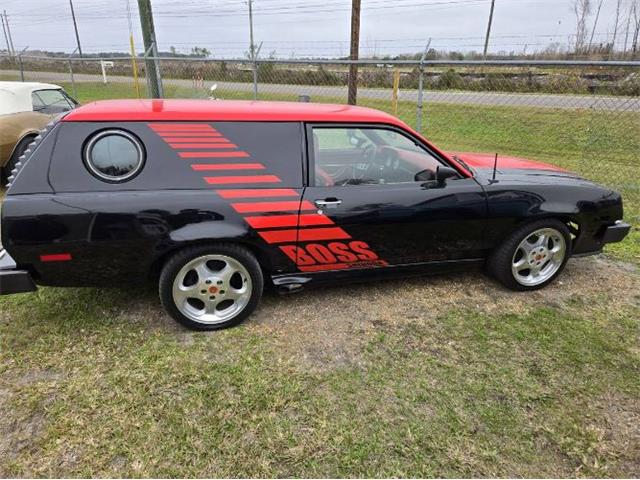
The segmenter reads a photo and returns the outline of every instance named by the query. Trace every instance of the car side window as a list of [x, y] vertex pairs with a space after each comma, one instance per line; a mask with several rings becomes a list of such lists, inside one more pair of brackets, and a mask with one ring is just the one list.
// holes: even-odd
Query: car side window
[[[332, 127], [318, 126], [313, 128], [313, 152], [316, 186], [376, 185], [404, 183], [434, 179], [436, 170], [440, 163], [434, 156], [408, 136], [390, 128], [362, 127], [351, 128], [347, 127]], [[415, 177], [420, 173], [420, 178]]]
[[60, 90], [40, 90], [32, 92], [32, 99], [33, 111], [46, 114], [57, 114], [66, 112], [72, 110], [74, 107]]
[[122, 130], [113, 129], [99, 132], [90, 138], [85, 148], [84, 155], [85, 164], [91, 173], [99, 179], [111, 183], [119, 183], [129, 180], [137, 175], [145, 164], [145, 151], [140, 141], [132, 134]]

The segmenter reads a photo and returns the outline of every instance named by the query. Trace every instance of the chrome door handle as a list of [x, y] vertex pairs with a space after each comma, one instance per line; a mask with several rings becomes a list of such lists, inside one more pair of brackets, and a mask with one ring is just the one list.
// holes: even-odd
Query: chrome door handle
[[324, 200], [316, 200], [314, 201], [315, 205], [319, 208], [337, 208], [342, 202], [342, 200], [338, 199], [326, 199]]

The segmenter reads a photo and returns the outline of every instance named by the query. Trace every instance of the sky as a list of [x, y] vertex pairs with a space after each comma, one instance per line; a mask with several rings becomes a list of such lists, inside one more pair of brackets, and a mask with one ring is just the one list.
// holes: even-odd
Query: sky
[[[423, 50], [427, 40], [431, 37], [431, 47], [440, 50], [482, 51], [491, 0], [362, 0], [360, 57], [413, 53]], [[263, 42], [261, 56], [272, 54], [280, 58], [301, 57], [332, 57], [348, 55], [349, 48], [351, 0], [253, 0], [255, 43]], [[236, 58], [244, 56], [249, 44], [248, 4], [242, 0], [151, 0], [154, 13], [157, 40], [161, 51], [173, 46], [179, 51], [186, 53], [194, 46], [209, 48], [214, 58]], [[575, 16], [572, 9], [573, 0], [495, 0], [495, 10], [489, 51], [493, 53], [516, 51], [529, 53], [542, 50], [552, 42], [568, 45], [575, 30]], [[72, 52], [76, 46], [69, 0], [0, 0], [0, 7], [7, 11], [15, 48], [22, 48]], [[127, 14], [127, 0], [73, 0], [82, 48], [84, 52], [129, 51], [129, 29], [131, 25], [137, 50], [142, 50], [142, 39], [137, 11], [137, 0], [129, 0], [131, 16]], [[612, 35], [617, 0], [604, 0], [595, 40], [604, 41]], [[627, 15], [623, 14], [617, 44], [621, 48], [624, 41]], [[625, 5], [632, 0], [622, 0]]]

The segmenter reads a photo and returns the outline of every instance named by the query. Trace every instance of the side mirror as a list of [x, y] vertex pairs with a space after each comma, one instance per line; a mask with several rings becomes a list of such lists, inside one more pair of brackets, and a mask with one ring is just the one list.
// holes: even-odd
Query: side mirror
[[436, 175], [434, 171], [430, 169], [425, 169], [415, 174], [414, 179], [417, 182], [430, 182], [435, 181], [436, 177]]
[[450, 167], [442, 166], [438, 166], [436, 170], [435, 178], [438, 185], [445, 185], [447, 178], [458, 178], [458, 172], [454, 169]]

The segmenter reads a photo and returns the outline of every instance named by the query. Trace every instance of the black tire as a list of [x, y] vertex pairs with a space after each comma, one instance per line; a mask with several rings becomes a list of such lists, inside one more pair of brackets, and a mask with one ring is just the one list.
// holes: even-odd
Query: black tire
[[[253, 254], [245, 248], [236, 244], [219, 243], [221, 244], [204, 245], [185, 248], [172, 256], [165, 264], [161, 272], [159, 280], [159, 294], [162, 305], [172, 318], [186, 327], [195, 330], [215, 330], [222, 329], [237, 325], [245, 319], [255, 310], [262, 296], [264, 281], [262, 271], [258, 262]], [[212, 324], [197, 322], [183, 314], [177, 306], [173, 296], [173, 287], [176, 277], [185, 265], [195, 259], [205, 255], [222, 255], [230, 257], [240, 263], [246, 270], [251, 278], [252, 288], [249, 300], [245, 307], [233, 317], [223, 322]]]
[[[527, 291], [536, 290], [544, 287], [555, 280], [564, 269], [567, 261], [571, 255], [571, 239], [568, 227], [561, 221], [554, 219], [545, 219], [526, 224], [521, 227], [509, 236], [500, 246], [496, 248], [488, 258], [487, 267], [490, 274], [506, 287], [512, 290], [521, 291]], [[552, 228], [561, 233], [564, 238], [566, 246], [565, 256], [559, 268], [553, 275], [542, 283], [530, 286], [524, 285], [516, 280], [512, 271], [512, 262], [519, 245], [536, 231], [543, 228]]]
[[3, 176], [3, 180], [5, 183], [12, 174], [12, 170], [15, 168], [20, 156], [22, 156], [24, 152], [28, 147], [34, 140], [34, 136], [27, 136], [20, 141], [17, 145], [12, 155], [9, 159], [2, 172]]

